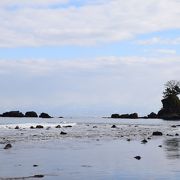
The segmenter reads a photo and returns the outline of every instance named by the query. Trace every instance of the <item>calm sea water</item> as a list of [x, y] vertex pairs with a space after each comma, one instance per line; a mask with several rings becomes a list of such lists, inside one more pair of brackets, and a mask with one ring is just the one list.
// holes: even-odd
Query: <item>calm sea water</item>
[[[46, 176], [42, 179], [68, 179], [80, 180], [83, 179], [101, 179], [99, 180], [119, 179], [180, 179], [180, 138], [177, 136], [165, 136], [153, 138], [146, 144], [142, 144], [140, 139], [135, 139], [129, 142], [116, 136], [117, 131], [109, 128], [113, 123], [125, 130], [125, 132], [131, 131], [130, 126], [138, 125], [137, 133], [143, 129], [145, 133], [147, 129], [157, 128], [163, 131], [168, 131], [168, 133], [180, 133], [179, 128], [170, 128], [173, 124], [178, 125], [180, 122], [176, 121], [172, 122], [160, 120], [145, 119], [131, 120], [123, 119], [119, 120], [115, 119], [93, 118], [68, 118], [60, 119], [56, 118], [52, 119], [21, 118], [0, 118], [0, 125], [4, 128], [0, 128], [0, 139], [4, 134], [12, 139], [13, 148], [8, 150], [3, 150], [4, 144], [0, 144], [0, 179], [9, 178], [18, 178], [20, 179], [37, 174], [43, 174]], [[8, 129], [5, 129], [4, 126], [11, 127], [11, 125], [19, 125], [25, 127], [31, 124], [44, 124], [53, 126], [59, 123], [77, 123], [74, 128], [67, 129], [63, 129], [72, 135], [57, 138], [52, 134], [60, 131], [52, 128], [52, 131], [40, 130], [31, 130], [25, 128], [20, 130]], [[38, 135], [42, 134], [41, 138], [35, 140], [30, 138], [30, 135], [38, 136]], [[138, 161], [133, 157], [139, 155], [143, 158]], [[43, 139], [48, 132], [48, 136], [53, 135], [52, 138]], [[33, 167], [34, 163], [38, 165], [37, 167]], [[96, 124], [97, 129], [93, 129], [93, 128]], [[21, 133], [24, 138], [21, 139]], [[158, 146], [162, 144], [162, 148]]]

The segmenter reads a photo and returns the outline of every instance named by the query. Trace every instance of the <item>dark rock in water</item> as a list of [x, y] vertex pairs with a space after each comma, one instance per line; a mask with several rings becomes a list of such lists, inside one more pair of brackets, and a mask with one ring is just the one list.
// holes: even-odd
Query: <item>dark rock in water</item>
[[4, 149], [8, 149], [12, 148], [12, 145], [10, 144], [6, 144], [4, 148]]
[[45, 113], [41, 113], [39, 117], [42, 118], [52, 118], [49, 114]]
[[121, 115], [117, 114], [113, 114], [112, 113], [111, 118], [116, 118], [129, 119], [138, 119], [138, 114], [137, 113], [134, 113], [130, 114], [123, 114]]
[[97, 126], [93, 126], [93, 128], [97, 128]]
[[111, 118], [120, 118], [120, 115], [118, 114], [113, 114], [112, 113]]
[[170, 127], [175, 128], [176, 128], [176, 125], [173, 125]]
[[148, 141], [145, 139], [141, 141], [142, 144], [146, 144]]
[[19, 126], [16, 126], [15, 129], [20, 129]]
[[162, 132], [156, 131], [151, 134], [154, 136], [162, 136], [164, 134]]
[[30, 129], [35, 129], [35, 127], [33, 126], [31, 126]]
[[68, 133], [61, 131], [60, 135], [61, 134], [62, 135], [66, 135]]
[[71, 128], [73, 126], [69, 125], [66, 125], [62, 127], [66, 128]]
[[33, 178], [43, 178], [45, 176], [43, 175], [34, 175]]
[[60, 116], [59, 118], [65, 118], [61, 116]]
[[37, 125], [36, 128], [38, 129], [42, 129], [45, 128], [41, 125]]
[[2, 117], [24, 117], [24, 114], [22, 112], [18, 111], [9, 111], [11, 112], [6, 112], [2, 114]]
[[166, 134], [166, 136], [168, 136], [172, 137], [174, 136], [170, 134]]
[[157, 146], [161, 148], [163, 146], [161, 145]]
[[146, 138], [149, 140], [151, 140], [151, 137]]
[[54, 128], [62, 128], [60, 127], [62, 126], [58, 125]]
[[177, 134], [176, 132], [175, 136], [179, 136], [178, 132]]
[[37, 118], [38, 117], [37, 113], [33, 111], [30, 111], [25, 113], [25, 117], [33, 117]]
[[117, 128], [117, 126], [116, 125], [112, 125], [111, 128]]
[[146, 117], [153, 119], [159, 118], [158, 117], [158, 115], [156, 113], [152, 112]]
[[34, 166], [33, 164], [33, 167], [37, 167], [39, 166], [35, 164]]
[[163, 99], [162, 101], [163, 107], [158, 113], [158, 117], [166, 120], [180, 120], [180, 101], [178, 97], [179, 96], [173, 95], [169, 95], [169, 96]]
[[131, 141], [131, 139], [127, 139], [127, 141]]
[[138, 160], [142, 159], [141, 158], [141, 156], [135, 156], [134, 158]]

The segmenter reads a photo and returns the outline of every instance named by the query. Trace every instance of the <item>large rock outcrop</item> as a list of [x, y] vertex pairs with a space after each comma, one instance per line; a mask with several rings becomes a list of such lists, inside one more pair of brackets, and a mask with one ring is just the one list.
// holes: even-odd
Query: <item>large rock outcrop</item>
[[24, 117], [24, 114], [22, 112], [18, 111], [8, 111], [10, 112], [6, 112], [2, 114], [2, 117]]
[[162, 100], [163, 107], [162, 108], [158, 113], [158, 117], [160, 118], [167, 119], [180, 119], [180, 101], [178, 97], [179, 96], [173, 95], [171, 95], [166, 98]]
[[41, 113], [39, 117], [42, 118], [52, 118], [49, 114], [45, 113]]
[[29, 111], [25, 113], [25, 117], [32, 117], [37, 118], [38, 116], [36, 112], [32, 111]]

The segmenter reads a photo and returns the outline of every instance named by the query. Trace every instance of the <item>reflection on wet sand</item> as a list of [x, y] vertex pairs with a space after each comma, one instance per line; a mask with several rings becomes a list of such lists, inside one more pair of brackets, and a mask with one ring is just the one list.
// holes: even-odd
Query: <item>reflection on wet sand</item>
[[164, 148], [168, 159], [180, 159], [180, 138], [172, 138], [170, 139], [166, 139], [164, 142]]

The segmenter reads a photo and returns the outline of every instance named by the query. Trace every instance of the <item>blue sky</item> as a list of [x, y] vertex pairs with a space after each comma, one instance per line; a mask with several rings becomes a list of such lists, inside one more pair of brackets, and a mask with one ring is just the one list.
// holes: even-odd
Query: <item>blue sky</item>
[[107, 116], [113, 113], [126, 113], [137, 112], [142, 115], [149, 113], [153, 111], [157, 112], [161, 107], [161, 100], [163, 88], [163, 84], [167, 81], [173, 79], [178, 79], [180, 75], [180, 66], [179, 62], [180, 58], [180, 24], [179, 20], [180, 8], [180, 3], [176, 0], [149, 0], [145, 2], [141, 0], [130, 0], [126, 2], [122, 0], [111, 0], [107, 1], [97, 0], [90, 1], [74, 0], [34, 0], [30, 1], [12, 0], [7, 1], [3, 0], [0, 3], [1, 14], [0, 19], [1, 23], [0, 32], [0, 80], [2, 87], [0, 96], [1, 100], [0, 104], [1, 112], [9, 110], [14, 110], [18, 109], [22, 111], [35, 110], [39, 112], [46, 111], [53, 115], [76, 116]]

